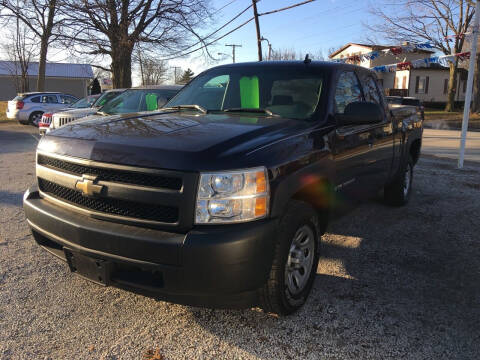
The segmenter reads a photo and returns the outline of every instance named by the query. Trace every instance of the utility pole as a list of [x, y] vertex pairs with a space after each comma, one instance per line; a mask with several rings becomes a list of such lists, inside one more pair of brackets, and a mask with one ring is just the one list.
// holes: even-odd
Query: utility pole
[[473, 36], [471, 48], [470, 53], [470, 60], [468, 73], [466, 94], [465, 98], [464, 107], [461, 136], [458, 166], [459, 170], [463, 168], [467, 133], [470, 114], [470, 106], [472, 95], [473, 85], [475, 66], [477, 51], [477, 43], [479, 28], [480, 18], [479, 14], [480, 10], [480, 1], [477, 0], [476, 5], [475, 18], [474, 16]]
[[263, 41], [267, 41], [269, 50], [268, 51], [268, 59], [266, 60], [271, 60], [272, 51], [272, 47], [270, 41], [266, 38], [262, 36], [260, 40]]
[[262, 49], [261, 38], [259, 21], [259, 17], [256, 4], [258, 0], [252, 0], [253, 9], [254, 13], [255, 22], [257, 38], [258, 56], [258, 60], [261, 61], [262, 61]]
[[178, 83], [177, 82], [177, 69], [181, 69], [181, 67], [176, 66], [172, 66], [174, 67], [170, 67], [174, 69], [174, 84]]
[[224, 46], [232, 47], [232, 59], [234, 64], [235, 62], [235, 56], [236, 52], [235, 51], [236, 47], [242, 47], [242, 45], [236, 44], [227, 44]]

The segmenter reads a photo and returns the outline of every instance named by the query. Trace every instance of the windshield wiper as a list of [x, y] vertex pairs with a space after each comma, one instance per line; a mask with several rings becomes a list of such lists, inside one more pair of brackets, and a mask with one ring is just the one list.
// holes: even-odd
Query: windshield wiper
[[266, 114], [270, 116], [278, 116], [278, 115], [273, 113], [273, 112], [268, 109], [260, 108], [229, 108], [222, 111], [227, 112], [242, 112], [257, 113], [261, 113]]
[[161, 110], [177, 110], [190, 109], [197, 110], [205, 114], [208, 113], [208, 110], [201, 106], [196, 104], [190, 104], [186, 105], [177, 105], [158, 109]]

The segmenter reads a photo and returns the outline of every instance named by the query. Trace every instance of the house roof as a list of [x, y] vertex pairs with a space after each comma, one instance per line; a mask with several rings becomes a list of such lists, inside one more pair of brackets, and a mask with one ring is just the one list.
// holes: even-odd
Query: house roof
[[[331, 54], [330, 53], [329, 58], [332, 58], [346, 49], [351, 46], [356, 46], [363, 47], [372, 51], [379, 50], [383, 50], [393, 48], [399, 46], [397, 45], [386, 45], [370, 44], [352, 43], [348, 43], [342, 47]], [[421, 49], [416, 49], [417, 53], [418, 52], [429, 54], [433, 53], [433, 51]]]
[[[50, 62], [46, 64], [46, 69], [45, 73], [46, 77], [80, 78], [85, 78], [89, 79], [94, 77], [91, 65], [87, 64], [61, 63], [54, 63]], [[0, 75], [5, 75], [10, 76], [14, 74], [20, 74], [21, 72], [19, 63], [12, 61], [0, 61]], [[28, 67], [28, 71], [27, 72], [28, 76], [38, 76], [38, 69], [39, 65], [38, 62], [31, 62]]]

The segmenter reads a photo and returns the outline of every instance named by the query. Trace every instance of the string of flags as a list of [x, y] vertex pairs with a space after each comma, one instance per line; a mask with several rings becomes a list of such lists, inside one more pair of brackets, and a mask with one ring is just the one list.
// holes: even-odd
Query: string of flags
[[371, 69], [374, 71], [379, 72], [394, 72], [398, 70], [408, 70], [412, 68], [418, 68], [427, 67], [431, 64], [438, 64], [446, 66], [450, 62], [454, 62], [456, 56], [461, 61], [469, 60], [470, 56], [470, 52], [463, 52], [459, 53], [450, 55], [438, 56], [421, 59], [393, 64], [377, 66]]
[[[400, 46], [392, 47], [385, 49], [381, 50], [377, 50], [362, 54], [353, 55], [351, 56], [332, 60], [335, 62], [345, 63], [349, 62], [356, 63], [364, 61], [373, 60], [377, 58], [382, 55], [386, 55], [391, 54], [395, 56], [406, 53], [410, 53], [418, 50], [433, 49], [435, 48], [434, 43], [430, 42], [426, 42], [422, 43], [409, 44]], [[444, 38], [448, 41], [454, 41], [455, 38], [464, 38], [472, 34], [466, 32], [465, 34], [451, 35]]]

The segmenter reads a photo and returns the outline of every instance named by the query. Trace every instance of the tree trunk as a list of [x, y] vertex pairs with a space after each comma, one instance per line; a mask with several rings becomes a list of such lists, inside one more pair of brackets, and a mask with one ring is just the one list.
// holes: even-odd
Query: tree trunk
[[45, 91], [45, 79], [46, 61], [48, 46], [48, 39], [44, 35], [41, 40], [41, 43], [40, 54], [38, 71], [37, 84], [37, 91]]
[[457, 81], [457, 62], [455, 59], [455, 63], [450, 63], [449, 67], [450, 71], [449, 73], [448, 92], [447, 104], [446, 105], [445, 111], [449, 112], [453, 112], [455, 109], [455, 98]]
[[132, 47], [123, 45], [114, 46], [112, 43], [112, 63], [111, 65], [113, 77], [113, 88], [130, 88], [132, 85], [131, 75], [132, 55]]
[[477, 53], [476, 62], [476, 66], [474, 74], [474, 86], [473, 90], [472, 107], [472, 111], [477, 113], [480, 112], [480, 70], [479, 72], [480, 66], [480, 55], [479, 57]]

